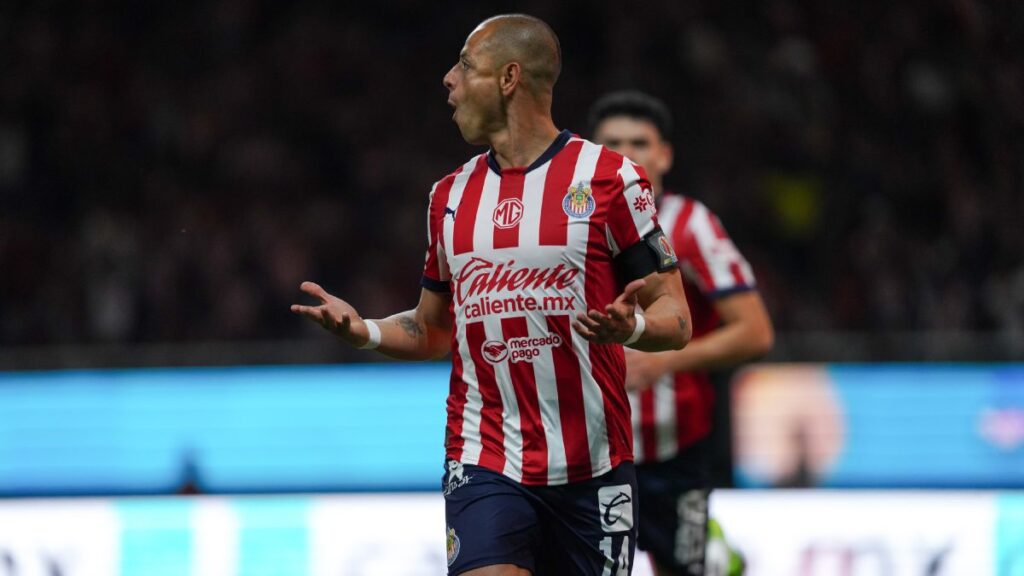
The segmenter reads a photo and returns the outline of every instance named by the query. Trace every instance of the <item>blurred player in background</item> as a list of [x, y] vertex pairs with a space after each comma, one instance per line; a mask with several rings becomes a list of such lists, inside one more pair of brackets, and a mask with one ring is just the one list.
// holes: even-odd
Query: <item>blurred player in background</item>
[[623, 345], [649, 351], [683, 348], [690, 336], [689, 314], [675, 257], [654, 216], [654, 195], [642, 169], [617, 153], [557, 129], [551, 117], [552, 91], [561, 67], [558, 38], [546, 23], [523, 14], [488, 18], [470, 34], [455, 66], [443, 77], [456, 122], [466, 142], [490, 147], [433, 186], [428, 217], [428, 247], [418, 307], [380, 320], [364, 320], [351, 305], [307, 281], [300, 289], [320, 300], [319, 306], [293, 305], [292, 310], [316, 322], [350, 344], [402, 359], [440, 358], [451, 351], [453, 363], [447, 409], [445, 494], [449, 573], [477, 576], [543, 574], [625, 575], [630, 573], [636, 538], [636, 496]]
[[[732, 366], [767, 353], [773, 344], [773, 328], [755, 283], [751, 268], [729, 238], [717, 217], [704, 205], [690, 197], [662, 192], [663, 176], [672, 168], [671, 115], [664, 103], [642, 92], [626, 91], [607, 94], [594, 103], [588, 116], [593, 140], [619, 152], [644, 167], [657, 198], [659, 221], [677, 253], [693, 322], [693, 341], [683, 350], [654, 353], [627, 352], [627, 387], [630, 393], [641, 509], [639, 547], [650, 552], [658, 575], [704, 576], [706, 541], [708, 534], [708, 503], [710, 484], [708, 437], [711, 431], [713, 394], [709, 370]], [[722, 560], [708, 558], [708, 574], [714, 574]], [[721, 529], [714, 525], [715, 546], [722, 546]]]

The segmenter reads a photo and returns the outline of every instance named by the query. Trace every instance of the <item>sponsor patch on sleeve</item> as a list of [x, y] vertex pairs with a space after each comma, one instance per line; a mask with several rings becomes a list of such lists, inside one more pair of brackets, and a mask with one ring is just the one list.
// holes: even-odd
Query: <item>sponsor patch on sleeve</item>
[[652, 251], [655, 255], [658, 261], [657, 268], [659, 272], [663, 272], [675, 267], [678, 263], [678, 259], [670, 243], [663, 230], [659, 229], [653, 233], [648, 235], [645, 240]]

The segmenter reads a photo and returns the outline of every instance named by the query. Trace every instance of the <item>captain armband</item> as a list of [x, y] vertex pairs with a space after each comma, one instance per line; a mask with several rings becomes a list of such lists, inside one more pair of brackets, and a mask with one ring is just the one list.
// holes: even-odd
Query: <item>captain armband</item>
[[615, 263], [621, 279], [626, 282], [645, 277], [654, 272], [665, 272], [677, 267], [678, 261], [670, 242], [659, 226], [643, 237], [641, 241], [634, 244], [616, 256]]

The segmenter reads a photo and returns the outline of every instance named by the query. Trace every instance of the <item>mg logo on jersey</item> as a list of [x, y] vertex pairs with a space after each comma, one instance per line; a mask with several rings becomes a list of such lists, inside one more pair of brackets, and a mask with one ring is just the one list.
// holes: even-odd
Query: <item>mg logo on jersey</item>
[[504, 342], [490, 340], [492, 341], [485, 341], [481, 348], [481, 352], [485, 360], [493, 364], [496, 364], [504, 361], [508, 356], [508, 347]]
[[523, 203], [518, 198], [508, 198], [498, 204], [493, 213], [493, 221], [496, 227], [503, 229], [511, 228], [517, 225], [521, 220], [524, 210]]

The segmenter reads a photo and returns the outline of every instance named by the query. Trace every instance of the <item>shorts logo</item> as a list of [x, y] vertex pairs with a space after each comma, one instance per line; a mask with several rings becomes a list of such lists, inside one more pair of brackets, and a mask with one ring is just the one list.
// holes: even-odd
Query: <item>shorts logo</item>
[[501, 229], [511, 228], [517, 225], [521, 220], [524, 210], [522, 201], [516, 198], [508, 198], [499, 203], [495, 209], [492, 218], [495, 226]]
[[443, 492], [443, 496], [449, 496], [457, 489], [468, 484], [471, 480], [473, 476], [466, 476], [462, 463], [450, 459], [447, 463], [448, 472], [444, 483]]
[[588, 181], [581, 181], [569, 188], [566, 195], [563, 200], [563, 209], [567, 216], [571, 218], [587, 218], [595, 211], [596, 204]]
[[545, 347], [555, 348], [563, 345], [563, 339], [558, 334], [550, 333], [543, 336], [535, 337], [522, 337], [512, 338], [505, 342], [491, 340], [487, 341], [482, 345], [481, 352], [485, 360], [492, 364], [498, 364], [511, 357], [511, 362], [530, 362], [539, 356]]
[[459, 554], [461, 546], [459, 537], [456, 534], [453, 528], [448, 527], [447, 530], [446, 546], [447, 556], [447, 565], [450, 567], [456, 560]]
[[491, 340], [483, 343], [481, 350], [484, 359], [493, 364], [496, 364], [504, 361], [508, 356], [508, 347], [504, 342]]
[[632, 487], [628, 484], [612, 486], [606, 486], [598, 489], [598, 505], [602, 528], [606, 532], [619, 532], [631, 530], [633, 525]]

